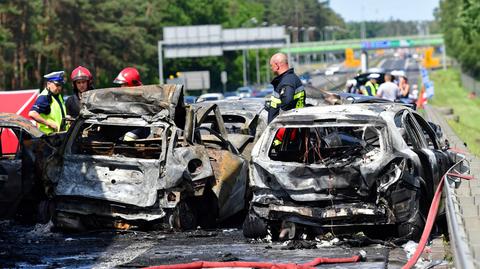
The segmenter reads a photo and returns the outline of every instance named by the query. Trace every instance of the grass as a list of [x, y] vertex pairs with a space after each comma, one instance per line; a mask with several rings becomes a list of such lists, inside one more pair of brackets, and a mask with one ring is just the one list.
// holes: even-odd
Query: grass
[[468, 98], [469, 91], [461, 87], [460, 74], [459, 70], [453, 69], [435, 71], [430, 74], [430, 79], [434, 81], [435, 95], [429, 103], [434, 106], [439, 107], [446, 107], [453, 108], [454, 114], [459, 116], [459, 121], [449, 120], [448, 123], [459, 137], [466, 143], [470, 151], [477, 156], [480, 156], [480, 96], [474, 99]]

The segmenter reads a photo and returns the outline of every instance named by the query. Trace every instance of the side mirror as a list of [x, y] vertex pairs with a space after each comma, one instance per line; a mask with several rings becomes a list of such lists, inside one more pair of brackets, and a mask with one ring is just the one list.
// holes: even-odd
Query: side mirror
[[432, 122], [428, 122], [428, 123], [435, 133], [437, 137], [437, 138], [441, 139], [443, 136], [443, 132], [440, 125], [436, 124]]

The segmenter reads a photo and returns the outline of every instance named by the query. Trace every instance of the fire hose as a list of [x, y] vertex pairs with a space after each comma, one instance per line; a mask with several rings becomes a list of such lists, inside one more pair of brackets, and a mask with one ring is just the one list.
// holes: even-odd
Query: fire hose
[[364, 252], [357, 255], [354, 255], [350, 257], [340, 258], [316, 258], [309, 262], [302, 264], [295, 264], [291, 263], [287, 264], [276, 263], [260, 262], [242, 262], [238, 261], [228, 262], [216, 262], [200, 261], [189, 263], [180, 264], [164, 265], [148, 267], [145, 269], [190, 269], [213, 268], [227, 268], [231, 267], [240, 268], [250, 268], [273, 269], [314, 269], [316, 265], [325, 264], [352, 263], [359, 262], [366, 256]]

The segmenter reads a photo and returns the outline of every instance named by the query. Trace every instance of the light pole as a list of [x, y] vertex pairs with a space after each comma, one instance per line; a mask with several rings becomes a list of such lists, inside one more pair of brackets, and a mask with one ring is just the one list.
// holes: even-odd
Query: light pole
[[[247, 54], [247, 50], [245, 49], [244, 48], [242, 53], [243, 55], [243, 86], [247, 86], [248, 84], [248, 73], [247, 60], [248, 62]], [[256, 18], [257, 17], [253, 17], [243, 23], [241, 25], [242, 28], [246, 26], [249, 24], [257, 25], [258, 21]]]

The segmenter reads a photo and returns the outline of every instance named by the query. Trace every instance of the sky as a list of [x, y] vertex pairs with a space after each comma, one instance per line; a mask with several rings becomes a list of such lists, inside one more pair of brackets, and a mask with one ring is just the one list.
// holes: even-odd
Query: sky
[[330, 0], [330, 6], [334, 11], [342, 16], [345, 21], [361, 21], [365, 20], [370, 21], [375, 20], [386, 21], [390, 19], [390, 18], [404, 20], [434, 20], [433, 11], [439, 4], [439, 0]]

